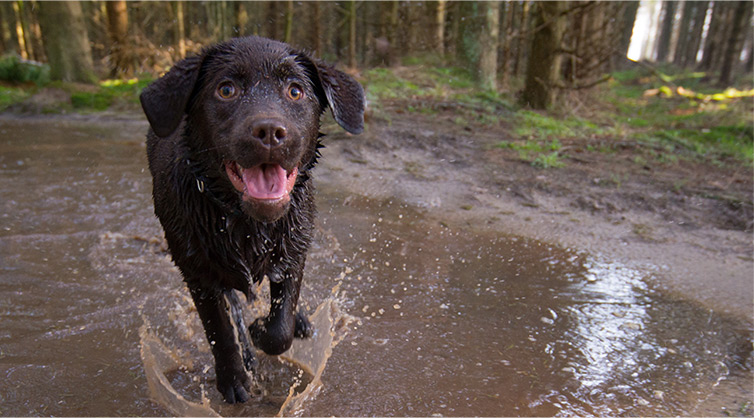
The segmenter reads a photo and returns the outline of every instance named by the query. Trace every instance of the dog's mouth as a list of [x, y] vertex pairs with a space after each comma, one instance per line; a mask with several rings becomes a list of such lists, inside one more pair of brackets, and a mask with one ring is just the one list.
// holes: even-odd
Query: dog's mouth
[[278, 164], [270, 163], [259, 164], [250, 168], [245, 168], [235, 161], [230, 161], [225, 163], [226, 172], [231, 182], [236, 190], [243, 194], [244, 201], [255, 200], [270, 203], [288, 200], [295, 184], [299, 169], [295, 167], [288, 171]]

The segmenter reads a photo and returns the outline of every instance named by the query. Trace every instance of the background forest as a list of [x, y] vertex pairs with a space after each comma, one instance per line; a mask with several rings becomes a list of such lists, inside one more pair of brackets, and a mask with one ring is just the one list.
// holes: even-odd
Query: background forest
[[[0, 109], [37, 113], [127, 108], [137, 110], [139, 90], [177, 61], [211, 43], [234, 36], [253, 34], [282, 40], [338, 65], [356, 76], [366, 87], [370, 108], [378, 117], [393, 111], [432, 114], [451, 111], [456, 124], [481, 123], [487, 127], [514, 120], [516, 138], [526, 141], [501, 144], [519, 153], [524, 160], [546, 167], [561, 165], [561, 142], [567, 137], [611, 136], [662, 143], [660, 154], [674, 160], [681, 151], [703, 159], [726, 157], [745, 162], [752, 161], [752, 74], [754, 50], [752, 39], [752, 3], [745, 1], [636, 1], [614, 2], [584, 1], [538, 2], [433, 1], [251, 2], [219, 1], [210, 2], [92, 1], [20, 1], [0, 2]], [[548, 113], [530, 113], [527, 109], [547, 109]]]
[[[484, 89], [521, 89], [522, 103], [537, 108], [548, 108], [559, 91], [586, 88], [607, 80], [606, 74], [624, 67], [634, 28], [644, 36], [640, 58], [705, 72], [705, 77], [725, 87], [754, 64], [750, 2], [679, 1], [645, 2], [645, 18], [636, 25], [640, 1], [606, 2], [587, 1], [539, 2], [526, 1], [496, 2], [475, 1], [439, 1], [245, 2], [225, 1], [209, 2], [73, 1], [67, 2], [13, 1], [0, 3], [0, 53], [49, 64], [51, 80], [90, 82], [111, 77], [152, 77], [167, 69], [174, 62], [212, 42], [235, 36], [254, 34], [281, 40], [351, 68], [391, 67], [420, 62], [436, 66], [455, 66], [469, 71]], [[8, 68], [0, 76], [7, 80], [24, 76], [10, 74]]]

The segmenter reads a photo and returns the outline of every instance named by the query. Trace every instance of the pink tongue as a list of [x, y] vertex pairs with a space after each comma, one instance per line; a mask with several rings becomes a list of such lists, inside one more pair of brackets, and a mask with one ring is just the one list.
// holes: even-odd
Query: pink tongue
[[241, 170], [242, 179], [250, 196], [257, 199], [278, 199], [282, 197], [286, 194], [287, 177], [286, 172], [280, 165], [274, 164], [263, 164], [250, 168], [245, 168]]

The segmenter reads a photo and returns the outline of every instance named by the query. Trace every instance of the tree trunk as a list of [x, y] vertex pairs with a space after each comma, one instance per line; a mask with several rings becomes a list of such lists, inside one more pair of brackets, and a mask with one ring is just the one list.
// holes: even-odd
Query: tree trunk
[[398, 52], [398, 42], [399, 20], [400, 3], [396, 0], [393, 0], [385, 6], [389, 7], [388, 12], [387, 36], [388, 44], [387, 58], [390, 66], [397, 66], [400, 62], [400, 58]]
[[537, 109], [546, 109], [554, 103], [557, 87], [560, 82], [560, 66], [561, 60], [560, 51], [562, 39], [566, 28], [566, 19], [561, 14], [566, 4], [557, 1], [536, 2], [535, 27], [540, 29], [534, 33], [532, 41], [526, 76], [525, 86], [520, 99], [522, 105], [528, 106]]
[[511, 56], [511, 46], [512, 44], [511, 39], [514, 33], [513, 28], [514, 28], [515, 10], [516, 10], [514, 2], [505, 2], [503, 7], [506, 7], [504, 31], [501, 29], [502, 54], [501, 61], [499, 64], [503, 79], [503, 85], [507, 87], [509, 79], [511, 66], [510, 64]]
[[39, 2], [39, 19], [45, 48], [49, 62], [51, 79], [56, 80], [92, 83], [96, 81], [93, 69], [91, 50], [82, 12], [79, 1], [63, 1], [59, 2]]
[[437, 0], [436, 4], [435, 25], [434, 39], [435, 49], [436, 53], [441, 57], [443, 57], [445, 53], [444, 42], [445, 25], [446, 9], [446, 0]]
[[38, 18], [36, 11], [38, 1], [30, 1], [30, 7], [26, 7], [28, 14], [28, 29], [29, 37], [33, 46], [32, 49], [36, 60], [41, 62], [46, 61], [46, 57], [44, 53], [44, 48], [42, 44], [42, 40], [41, 31]]
[[496, 1], [485, 1], [479, 3], [483, 24], [479, 36], [480, 56], [479, 60], [478, 73], [481, 84], [484, 89], [493, 90], [497, 90], [497, 66], [499, 35], [499, 11], [500, 3]]
[[15, 28], [13, 23], [15, 19], [11, 2], [0, 2], [0, 35], [2, 38], [2, 42], [3, 52], [13, 52], [18, 53], [18, 43], [14, 36]]
[[685, 67], [694, 66], [696, 65], [698, 51], [699, 51], [704, 26], [704, 22], [709, 5], [709, 1], [692, 2], [687, 2], [693, 5], [690, 11], [691, 19], [687, 35], [686, 45], [679, 60], [679, 64]]
[[743, 46], [744, 34], [747, 32], [745, 26], [751, 19], [752, 8], [750, 1], [738, 1], [734, 9], [733, 20], [730, 34], [727, 40], [718, 83], [723, 86], [727, 86], [731, 82], [733, 71], [739, 62]]
[[133, 69], [129, 63], [128, 57], [130, 44], [127, 39], [128, 35], [128, 17], [126, 0], [106, 2], [107, 26], [108, 35], [111, 45], [111, 76], [114, 77], [122, 75], [127, 77], [131, 74]]
[[185, 2], [181, 0], [176, 1], [175, 13], [176, 27], [175, 35], [177, 47], [179, 55], [179, 59], [185, 58], [187, 53], [186, 46], [185, 15], [184, 10]]
[[679, 66], [684, 66], [684, 62], [686, 55], [686, 49], [692, 47], [688, 44], [692, 41], [690, 34], [697, 5], [696, 2], [686, 0], [683, 4], [682, 15], [679, 26], [677, 40], [676, 38], [672, 62]]
[[350, 68], [357, 68], [356, 45], [357, 41], [356, 36], [356, 2], [353, 0], [347, 2], [348, 14], [347, 18], [348, 20], [349, 37], [348, 42], [348, 64]]
[[17, 3], [19, 7], [19, 13], [21, 17], [19, 21], [21, 23], [24, 39], [24, 43], [28, 59], [35, 60], [38, 58], [34, 50], [34, 43], [33, 34], [30, 28], [31, 18], [29, 12], [31, 5], [29, 2], [25, 3], [22, 1], [18, 1]]
[[531, 39], [531, 35], [529, 34], [531, 1], [529, 0], [523, 0], [520, 24], [518, 30], [518, 34], [515, 51], [516, 51], [513, 69], [514, 76], [518, 76], [520, 74], [520, 70], [522, 66], [523, 59], [528, 51], [526, 52], [527, 44], [530, 44]]
[[633, 33], [636, 17], [640, 3], [639, 1], [628, 1], [624, 11], [621, 22], [622, 26], [620, 34], [621, 37], [618, 49], [622, 53], [627, 55]]
[[673, 0], [663, 2], [662, 13], [662, 23], [657, 52], [657, 62], [665, 62], [669, 60], [669, 55], [671, 46], [671, 42], [673, 30], [673, 26], [676, 10], [677, 1]]
[[729, 2], [715, 1], [713, 7], [712, 16], [707, 36], [705, 42], [703, 55], [700, 69], [712, 72], [718, 68], [716, 64], [719, 62], [719, 58], [725, 37], [728, 18]]
[[15, 30], [18, 43], [19, 53], [22, 59], [29, 59], [29, 55], [27, 51], [23, 26], [22, 15], [20, 8], [20, 1], [13, 1], [12, 4], [13, 9], [15, 18]]

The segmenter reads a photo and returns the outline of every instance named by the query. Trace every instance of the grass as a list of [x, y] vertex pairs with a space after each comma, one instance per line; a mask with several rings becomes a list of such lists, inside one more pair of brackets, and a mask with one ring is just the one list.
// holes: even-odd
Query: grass
[[13, 104], [20, 102], [30, 97], [32, 93], [32, 89], [27, 87], [6, 86], [0, 85], [0, 111], [4, 110]]
[[75, 91], [71, 92], [71, 103], [74, 109], [80, 110], [97, 111], [105, 110], [117, 103], [121, 103], [138, 104], [138, 96], [141, 91], [152, 80], [148, 79], [139, 80], [135, 78], [126, 80], [105, 80], [99, 83], [98, 88], [92, 91]]
[[623, 125], [625, 138], [652, 148], [655, 160], [662, 162], [674, 162], [680, 159], [703, 160], [718, 164], [734, 161], [750, 165], [754, 159], [754, 109], [751, 98], [746, 95], [754, 93], [750, 90], [721, 89], [704, 83], [705, 73], [674, 70], [667, 67], [662, 69], [662, 77], [649, 75], [646, 70], [636, 69], [615, 74], [613, 84], [601, 90], [608, 105], [606, 110], [595, 115], [599, 119], [614, 119], [614, 125]]
[[516, 150], [521, 158], [540, 168], [561, 168], [566, 153], [559, 144], [568, 139], [569, 146], [583, 147], [587, 152], [614, 152], [616, 144], [633, 143], [638, 149], [635, 162], [644, 166], [655, 164], [672, 164], [685, 159], [723, 164], [731, 160], [750, 165], [754, 159], [754, 107], [749, 96], [754, 90], [720, 89], [705, 83], [705, 73], [677, 70], [667, 66], [651, 72], [641, 67], [614, 73], [610, 82], [584, 93], [573, 93], [548, 113], [518, 108], [511, 93], [480, 90], [471, 72], [460, 68], [439, 66], [420, 60], [404, 61], [404, 67], [394, 69], [378, 68], [365, 71], [363, 79], [370, 105], [379, 115], [387, 106], [399, 111], [447, 118], [463, 128], [503, 126], [511, 130], [511, 139], [500, 143], [500, 147]]

